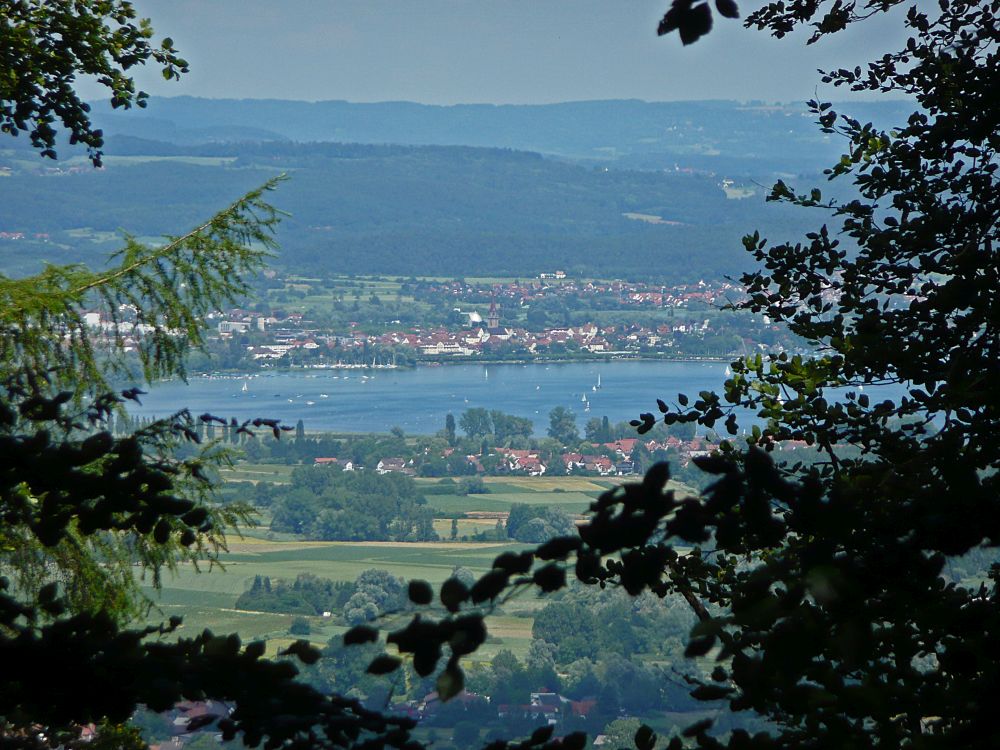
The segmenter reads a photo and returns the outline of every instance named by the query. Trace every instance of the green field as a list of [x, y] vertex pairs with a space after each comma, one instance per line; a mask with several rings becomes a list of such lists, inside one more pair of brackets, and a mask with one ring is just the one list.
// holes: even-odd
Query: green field
[[[438, 542], [408, 543], [382, 542], [318, 542], [269, 531], [267, 514], [259, 517], [260, 526], [242, 530], [244, 537], [230, 536], [230, 549], [220, 557], [223, 567], [198, 573], [191, 565], [181, 566], [174, 576], [166, 576], [162, 590], [144, 589], [156, 605], [149, 618], [153, 623], [177, 614], [184, 618], [179, 634], [188, 636], [207, 628], [217, 632], [238, 632], [244, 640], [266, 639], [270, 655], [293, 639], [288, 630], [294, 615], [236, 610], [233, 604], [258, 575], [291, 580], [303, 572], [339, 581], [354, 581], [365, 569], [380, 568], [405, 579], [424, 579], [436, 586], [448, 578], [456, 567], [463, 567], [478, 575], [489, 569], [494, 558], [503, 551], [522, 549], [527, 546], [514, 543]], [[583, 512], [597, 495], [621, 482], [615, 478], [559, 477], [484, 477], [489, 493], [466, 496], [427, 494], [428, 505], [440, 513], [450, 515], [483, 511], [507, 511], [515, 503], [557, 506], [575, 515]], [[526, 595], [510, 601], [487, 621], [491, 637], [475, 657], [486, 662], [501, 649], [509, 649], [523, 659], [531, 642], [532, 612], [545, 601]], [[222, 474], [229, 481], [289, 482], [293, 465], [240, 463]], [[311, 640], [321, 645], [346, 629], [334, 618], [310, 617]], [[494, 519], [458, 518], [458, 537], [469, 537], [480, 531], [493, 531]], [[435, 529], [442, 539], [450, 538], [451, 518], [436, 518]], [[417, 480], [418, 488], [437, 486], [440, 480]], [[399, 624], [388, 620], [384, 627], [392, 628]]]
[[[363, 570], [381, 568], [406, 579], [421, 578], [437, 585], [449, 577], [456, 566], [468, 568], [475, 574], [485, 572], [498, 554], [509, 549], [521, 549], [525, 545], [494, 543], [374, 543], [275, 541], [247, 537], [231, 542], [229, 553], [222, 556], [224, 568], [198, 573], [190, 566], [181, 566], [176, 575], [166, 577], [162, 591], [146, 590], [156, 607], [149, 617], [154, 623], [176, 614], [185, 618], [179, 634], [188, 635], [208, 628], [216, 632], [238, 632], [244, 640], [267, 639], [271, 650], [290, 638], [287, 630], [294, 616], [284, 614], [245, 612], [233, 609], [236, 599], [258, 575], [279, 579], [293, 579], [302, 572], [336, 580], [353, 581]], [[537, 603], [525, 597], [508, 605], [502, 615], [491, 618], [492, 637], [482, 655], [486, 660], [500, 648], [508, 648], [525, 655], [530, 642], [531, 612]], [[323, 618], [309, 618], [312, 626], [311, 640], [322, 643], [342, 631], [343, 627]], [[517, 616], [518, 611], [529, 616]]]
[[[490, 531], [494, 529], [496, 522], [491, 519], [479, 519], [462, 518], [456, 519], [458, 528], [457, 534], [460, 539], [463, 536], [471, 536], [477, 533]], [[441, 539], [450, 539], [452, 519], [442, 518], [434, 519], [434, 529]]]
[[[450, 515], [480, 511], [491, 512], [507, 512], [513, 504], [545, 505], [560, 508], [571, 514], [583, 514], [596, 497], [607, 490], [623, 483], [629, 478], [554, 476], [550, 477], [485, 477], [484, 482], [489, 491], [483, 494], [460, 495], [434, 494], [425, 495], [429, 507], [442, 514]], [[690, 488], [672, 481], [668, 487], [683, 492], [690, 492]]]
[[296, 467], [282, 464], [256, 464], [245, 462], [241, 462], [230, 468], [224, 468], [220, 470], [220, 476], [227, 481], [249, 481], [253, 482], [262, 481], [281, 484], [288, 483], [292, 472]]
[[571, 476], [543, 476], [539, 477], [484, 477], [484, 482], [491, 490], [506, 491], [550, 492], [559, 489], [569, 492], [590, 492], [599, 493], [608, 488], [622, 483], [625, 479]]
[[446, 495], [427, 495], [428, 506], [442, 513], [464, 513], [477, 511], [506, 512], [515, 504], [523, 504], [557, 506], [573, 514], [579, 514], [586, 510], [593, 499], [591, 496], [576, 492], [513, 492], [495, 493], [464, 496]]

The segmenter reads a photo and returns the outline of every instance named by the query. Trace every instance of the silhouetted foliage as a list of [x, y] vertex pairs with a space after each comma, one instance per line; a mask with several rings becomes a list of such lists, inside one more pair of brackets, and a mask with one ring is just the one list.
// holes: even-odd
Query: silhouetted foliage
[[[825, 202], [819, 189], [802, 195], [779, 181], [771, 198], [829, 212], [859, 249], [849, 255], [825, 225], [801, 243], [770, 246], [755, 233], [744, 242], [765, 269], [743, 277], [751, 295], [743, 308], [770, 316], [821, 347], [815, 357], [745, 357], [735, 361], [723, 395], [703, 391], [693, 403], [684, 396], [635, 422], [641, 433], [657, 424], [696, 423], [738, 434], [737, 409], [749, 409], [767, 422], [748, 436], [745, 450], [725, 442], [717, 454], [694, 459], [716, 481], [698, 498], [680, 498], [666, 489], [667, 465], [655, 464], [641, 481], [607, 492], [595, 501], [579, 534], [552, 539], [532, 550], [499, 554], [488, 573], [471, 582], [454, 575], [440, 586], [436, 612], [421, 612], [385, 638], [398, 651], [368, 660], [368, 675], [391, 675], [406, 661], [447, 700], [466, 686], [461, 661], [487, 641], [484, 614], [517, 590], [559, 592], [572, 576], [582, 583], [683, 598], [697, 618], [685, 653], [718, 663], [691, 695], [767, 718], [772, 732], [753, 735], [737, 728], [722, 740], [708, 735], [711, 721], [700, 721], [670, 741], [671, 750], [689, 741], [706, 748], [995, 747], [1000, 741], [989, 698], [1000, 691], [998, 566], [975, 577], [979, 586], [956, 585], [941, 576], [947, 559], [1000, 544], [997, 375], [1000, 349], [996, 296], [1000, 274], [997, 255], [997, 53], [1000, 4], [941, 1], [937, 17], [911, 8], [906, 19], [913, 36], [904, 49], [861, 68], [826, 73], [834, 85], [913, 95], [920, 109], [891, 133], [837, 114], [826, 103], [810, 103], [823, 129], [846, 137], [848, 151], [829, 176], [850, 175], [861, 197], [842, 203]], [[4, 741], [34, 747], [40, 725], [55, 739], [84, 721], [126, 719], [141, 701], [155, 710], [196, 694], [235, 699], [237, 709], [218, 723], [226, 739], [240, 732], [248, 746], [414, 748], [411, 719], [384, 717], [339, 694], [329, 697], [295, 681], [292, 661], [263, 661], [264, 646], [206, 633], [169, 644], [148, 639], [177, 625], [126, 632], [106, 611], [71, 611], [55, 583], [15, 593], [5, 578], [0, 589], [1, 716], [26, 731]], [[128, 531], [157, 551], [174, 540], [184, 546], [211, 530], [210, 515], [177, 496], [179, 478], [198, 474], [148, 457], [138, 437], [116, 438], [81, 421], [108, 411], [108, 396], [77, 416], [65, 416], [73, 397], [10, 389], [0, 401], [2, 527], [48, 549], [67, 537]], [[767, 5], [748, 19], [779, 36], [815, 18], [815, 39], [897, 3], [872, 0], [862, 8], [837, 1]], [[709, 7], [676, 1], [662, 31], [676, 28], [687, 43], [710, 30]], [[585, 738], [580, 732], [553, 739], [553, 727], [543, 727], [519, 744], [497, 741], [491, 749], [583, 750]], [[376, 588], [393, 601], [428, 607], [428, 586], [380, 579]], [[791, 438], [815, 446], [822, 459], [808, 464], [775, 464], [774, 447]], [[884, 382], [904, 383], [905, 398], [875, 402], [860, 388]], [[198, 437], [181, 415], [155, 427], [154, 436]], [[376, 629], [358, 624], [342, 640], [378, 651]], [[321, 652], [298, 640], [282, 653], [312, 665]], [[652, 750], [658, 738], [642, 725], [632, 736], [638, 750]], [[52, 675], [66, 675], [74, 689], [53, 694]], [[719, 2], [719, 13], [733, 15], [735, 6]]]
[[151, 61], [160, 67], [165, 78], [174, 80], [187, 71], [187, 63], [179, 57], [170, 38], [163, 38], [159, 45], [152, 44], [153, 31], [148, 18], [137, 18], [133, 3], [120, 0], [104, 1], [84, 0], [70, 4], [46, 2], [42, 0], [3, 0], [0, 4], [0, 14], [5, 20], [0, 36], [5, 72], [0, 81], [0, 131], [14, 135], [25, 131], [41, 155], [54, 158], [58, 123], [68, 130], [70, 143], [84, 143], [95, 166], [101, 163], [102, 132], [92, 127], [89, 117], [90, 106], [80, 99], [75, 89], [77, 75], [87, 75], [110, 91], [112, 107], [146, 106], [147, 94], [137, 90], [128, 72], [134, 67]]
[[[458, 626], [480, 638], [476, 608], [524, 587], [558, 591], [572, 574], [583, 583], [683, 597], [699, 620], [688, 641], [687, 656], [712, 658], [718, 666], [691, 694], [699, 700], [726, 700], [734, 711], [752, 711], [770, 721], [772, 732], [752, 736], [737, 728], [725, 740], [710, 736], [711, 721], [698, 722], [683, 734], [702, 747], [994, 747], [1000, 740], [989, 697], [1000, 687], [995, 640], [1000, 618], [996, 565], [960, 586], [941, 575], [949, 558], [1000, 545], [1000, 450], [996, 441], [1000, 330], [994, 308], [1000, 270], [995, 247], [999, 214], [996, 72], [1000, 4], [941, 1], [936, 17], [912, 8], [905, 20], [913, 35], [904, 48], [862, 68], [828, 71], [826, 81], [852, 88], [912, 95], [920, 108], [893, 132], [837, 115], [827, 103], [809, 103], [822, 129], [845, 137], [848, 152], [827, 174], [851, 177], [860, 197], [842, 202], [825, 200], [817, 188], [802, 195], [779, 181], [770, 198], [828, 212], [858, 248], [849, 254], [826, 225], [801, 242], [770, 245], [756, 233], [744, 242], [764, 269], [743, 277], [751, 297], [741, 308], [767, 315], [818, 346], [814, 357], [748, 356], [735, 361], [723, 395], [702, 391], [695, 400], [681, 395], [633, 423], [643, 433], [658, 422], [694, 424], [738, 434], [738, 408], [764, 419], [740, 447], [727, 441], [715, 455], [694, 459], [716, 481], [698, 498], [679, 498], [665, 489], [667, 465], [655, 464], [642, 481], [607, 492], [594, 503], [579, 536], [551, 540], [529, 553], [504, 553], [472, 587], [446, 586], [441, 592], [454, 616], [427, 629], [430, 638], [446, 644]], [[749, 19], [781, 35], [814, 17], [815, 39], [896, 3], [870, 3], [863, 9], [837, 2], [769, 5]], [[685, 12], [670, 22], [687, 42], [708, 31], [707, 6], [674, 3]], [[776, 464], [772, 452], [786, 440], [801, 440], [818, 451], [818, 461]], [[889, 382], [903, 384], [907, 394], [898, 401], [872, 399], [862, 388]], [[638, 748], [652, 747], [656, 736], [641, 726], [633, 739]]]

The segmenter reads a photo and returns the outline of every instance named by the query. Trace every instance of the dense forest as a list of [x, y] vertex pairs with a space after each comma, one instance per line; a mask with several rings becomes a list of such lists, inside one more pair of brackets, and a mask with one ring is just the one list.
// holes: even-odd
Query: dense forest
[[8, 156], [13, 171], [4, 179], [5, 199], [0, 209], [0, 231], [26, 233], [25, 239], [4, 242], [4, 266], [9, 272], [35, 269], [39, 257], [94, 261], [107, 255], [122, 231], [145, 236], [167, 234], [202, 217], [206, 206], [222, 204], [281, 172], [289, 175], [276, 202], [287, 213], [276, 235], [281, 248], [274, 265], [302, 274], [363, 273], [419, 275], [533, 275], [558, 268], [574, 274], [613, 278], [661, 278], [682, 282], [732, 275], [748, 267], [738, 244], [745, 229], [764, 220], [791, 231], [804, 228], [801, 216], [782, 207], [765, 206], [761, 192], [744, 199], [728, 199], [721, 182], [726, 175], [695, 171], [628, 171], [568, 163], [527, 152], [467, 147], [368, 146], [321, 143], [220, 144], [183, 149], [165, 144], [131, 142], [128, 150], [142, 152], [117, 161], [109, 155], [105, 169], [53, 174], [37, 172]]

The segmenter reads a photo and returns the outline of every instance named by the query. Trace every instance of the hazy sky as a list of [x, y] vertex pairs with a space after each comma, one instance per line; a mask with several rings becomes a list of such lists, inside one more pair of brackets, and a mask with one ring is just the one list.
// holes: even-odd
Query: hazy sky
[[[670, 0], [137, 0], [136, 7], [153, 20], [159, 37], [170, 35], [193, 69], [180, 83], [166, 83], [156, 75], [140, 74], [139, 81], [150, 94], [238, 98], [339, 99], [354, 101], [404, 100], [443, 104], [467, 102], [528, 103], [617, 98], [660, 100], [727, 98], [802, 101], [818, 93], [832, 99], [845, 99], [846, 92], [821, 86], [816, 68], [862, 64], [870, 52], [884, 49], [888, 26], [869, 22], [846, 37], [807, 47], [802, 36], [775, 41], [762, 32], [744, 30], [739, 22], [718, 18], [710, 36], [685, 49], [676, 36], [657, 38], [654, 29]], [[84, 85], [85, 95], [94, 96], [98, 89]]]

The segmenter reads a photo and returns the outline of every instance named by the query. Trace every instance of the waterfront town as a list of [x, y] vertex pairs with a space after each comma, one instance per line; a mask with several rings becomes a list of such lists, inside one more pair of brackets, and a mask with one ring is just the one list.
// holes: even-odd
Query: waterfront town
[[723, 307], [738, 297], [737, 287], [728, 281], [675, 285], [616, 281], [572, 280], [558, 270], [539, 279], [474, 282], [462, 280], [311, 280], [270, 278], [263, 304], [217, 312], [206, 321], [214, 331], [212, 350], [218, 367], [277, 366], [348, 367], [390, 367], [461, 360], [488, 361], [562, 360], [610, 358], [727, 358], [763, 347], [795, 348], [797, 343], [766, 319], [727, 311]]

